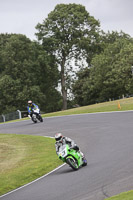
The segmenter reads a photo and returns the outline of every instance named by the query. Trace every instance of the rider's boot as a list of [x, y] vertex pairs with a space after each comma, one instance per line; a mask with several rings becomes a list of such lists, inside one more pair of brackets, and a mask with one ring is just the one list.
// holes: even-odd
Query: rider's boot
[[79, 150], [80, 155], [81, 153], [83, 163], [87, 164], [87, 161], [83, 153]]

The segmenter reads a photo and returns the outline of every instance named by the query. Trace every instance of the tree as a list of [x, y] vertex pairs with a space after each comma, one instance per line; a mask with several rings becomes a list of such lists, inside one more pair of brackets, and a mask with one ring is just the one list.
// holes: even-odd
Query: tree
[[107, 101], [110, 99], [117, 99], [121, 97], [123, 96], [121, 95], [129, 95], [133, 94], [133, 89], [132, 85], [133, 81], [133, 77], [131, 71], [131, 67], [133, 64], [133, 42], [132, 38], [127, 35], [122, 33], [118, 34], [117, 32], [115, 35], [113, 31], [113, 34], [109, 35], [107, 33], [107, 38], [104, 38], [102, 45], [104, 46], [103, 50], [99, 55], [95, 55], [92, 60], [91, 62], [91, 66], [88, 70], [89, 73], [86, 73], [87, 68], [83, 70], [78, 73], [78, 80], [74, 83], [73, 88], [74, 94], [78, 104], [82, 105], [86, 105], [99, 102]]
[[96, 101], [100, 102], [109, 100], [109, 98], [113, 99], [117, 99], [121, 97], [123, 96], [121, 95], [132, 94], [129, 90], [130, 81], [132, 80], [131, 77], [131, 64], [133, 61], [132, 53], [133, 43], [132, 39], [123, 38], [119, 38], [113, 43], [108, 45], [104, 50], [104, 52], [99, 55], [94, 57], [92, 61], [92, 66], [90, 74], [91, 78], [91, 88], [93, 85], [93, 90], [95, 90], [97, 94], [97, 96]]
[[[72, 86], [72, 90], [74, 95], [74, 99], [76, 103], [77, 103], [81, 106], [89, 104], [90, 103], [92, 102], [90, 102], [88, 103], [88, 99], [86, 97], [91, 93], [89, 92], [87, 87], [90, 76], [90, 69], [88, 68], [83, 68], [85, 69], [81, 69], [77, 74], [77, 80], [75, 80]], [[86, 94], [87, 92], [88, 94], [88, 95]]]
[[20, 34], [15, 34], [5, 35], [1, 34], [0, 37], [0, 92], [1, 90], [0, 97], [0, 113], [4, 113], [12, 111], [19, 109], [20, 110], [25, 110], [27, 105], [27, 101], [30, 99], [39, 105], [42, 111], [54, 111], [59, 109], [58, 102], [61, 98], [56, 88], [58, 83], [58, 73], [57, 66], [50, 56], [43, 50], [41, 45], [36, 42], [33, 42], [25, 36]]
[[83, 58], [86, 58], [90, 62], [93, 54], [92, 50], [96, 48], [95, 44], [98, 36], [98, 32], [99, 22], [89, 15], [84, 6], [76, 4], [58, 4], [55, 8], [48, 16], [48, 18], [44, 20], [42, 24], [39, 23], [36, 27], [38, 31], [37, 35], [38, 39], [42, 44], [44, 48], [50, 55], [55, 56], [58, 65], [60, 69], [61, 84], [61, 88], [63, 100], [63, 109], [67, 109], [67, 91], [68, 87], [67, 83], [69, 83], [70, 76], [69, 71], [72, 71], [72, 65], [70, 64], [73, 59], [77, 62]]

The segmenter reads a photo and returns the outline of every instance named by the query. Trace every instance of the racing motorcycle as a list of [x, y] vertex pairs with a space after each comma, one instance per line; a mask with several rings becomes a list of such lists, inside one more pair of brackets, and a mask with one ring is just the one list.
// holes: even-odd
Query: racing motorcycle
[[68, 144], [65, 144], [61, 146], [59, 150], [58, 155], [59, 159], [60, 159], [64, 162], [68, 164], [73, 170], [77, 170], [82, 166], [86, 166], [87, 164], [87, 160], [85, 158], [83, 159], [80, 153], [81, 152], [79, 152], [75, 150], [70, 148]]
[[43, 122], [43, 119], [40, 113], [40, 109], [38, 108], [34, 108], [32, 111], [32, 117], [30, 117], [33, 122], [35, 123], [39, 122], [37, 121]]

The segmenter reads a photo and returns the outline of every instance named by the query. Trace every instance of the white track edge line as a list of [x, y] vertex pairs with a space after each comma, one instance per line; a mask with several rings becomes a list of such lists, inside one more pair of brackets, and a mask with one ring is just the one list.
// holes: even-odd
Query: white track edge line
[[30, 185], [35, 182], [43, 178], [44, 178], [52, 173], [56, 171], [65, 165], [67, 164], [65, 163], [61, 165], [55, 169], [48, 173], [42, 176], [31, 182], [20, 187], [5, 194], [1, 196], [0, 197], [1, 198], [10, 194], [14, 192], [27, 186]]
[[123, 113], [128, 112], [133, 112], [133, 110], [127, 110], [125, 111], [116, 111], [102, 112], [88, 113], [72, 114], [70, 115], [54, 116], [46, 117], [43, 118], [48, 118], [61, 117], [73, 116], [80, 115], [85, 115], [98, 114], [106, 114], [117, 113], [121, 113], [125, 112]]
[[[5, 194], [1, 196], [0, 197], [1, 198], [16, 191], [29, 185], [47, 176], [57, 170], [64, 166], [66, 163], [63, 164], [50, 172], [37, 179], [33, 181], [18, 188]], [[103, 112], [90, 113], [76, 114], [69, 115], [59, 116], [48, 117], [44, 117], [44, 118], [48, 118], [61, 117], [71, 116], [75, 115], [79, 115], [94, 114], [101, 114], [108, 113], [106, 114], [110, 113], [114, 113], [127, 112], [132, 112], [133, 110], [129, 110], [125, 111], [117, 111]], [[11, 123], [16, 123], [14, 122], [8, 122]], [[28, 120], [23, 120], [23, 121], [27, 121]], [[43, 136], [46, 137], [50, 137], [48, 136]], [[21, 121], [17, 121], [17, 122], [21, 122]], [[55, 137], [51, 137], [49, 138], [53, 138]]]
[[[54, 172], [59, 169], [65, 165], [67, 164], [65, 163], [61, 165], [50, 172], [38, 178], [31, 182], [20, 187], [5, 194], [1, 196], [0, 197], [1, 198], [10, 194], [14, 192], [27, 186], [30, 185], [35, 182], [43, 178], [44, 178]], [[53, 138], [55, 137], [44, 136], [44, 137]]]

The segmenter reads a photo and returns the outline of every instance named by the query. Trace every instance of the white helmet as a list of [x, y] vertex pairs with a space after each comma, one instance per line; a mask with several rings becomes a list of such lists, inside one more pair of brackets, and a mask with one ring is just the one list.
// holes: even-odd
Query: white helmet
[[30, 100], [29, 99], [28, 104], [32, 104], [32, 101]]
[[32, 106], [32, 101], [30, 99], [28, 102], [28, 106]]
[[59, 142], [60, 141], [61, 141], [63, 136], [62, 135], [61, 133], [56, 133], [55, 136], [55, 140]]

